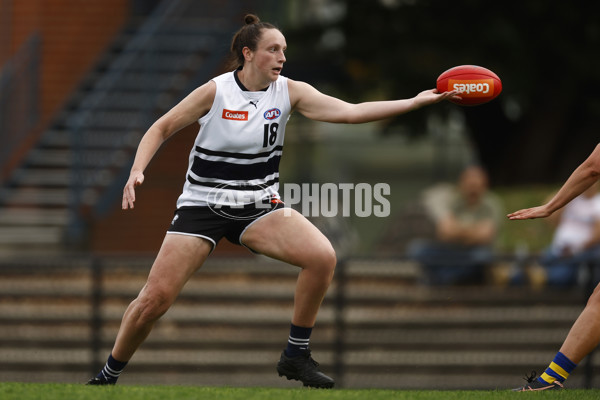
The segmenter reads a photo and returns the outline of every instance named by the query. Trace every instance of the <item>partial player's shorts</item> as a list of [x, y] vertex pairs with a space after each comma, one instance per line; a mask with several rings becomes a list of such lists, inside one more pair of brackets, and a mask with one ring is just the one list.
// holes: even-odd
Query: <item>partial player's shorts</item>
[[203, 238], [211, 242], [213, 246], [213, 251], [220, 239], [224, 237], [233, 243], [247, 247], [241, 241], [241, 237], [248, 227], [261, 218], [276, 210], [282, 209], [286, 206], [279, 199], [274, 199], [262, 204], [253, 204], [242, 207], [213, 206], [201, 207], [181, 207], [175, 211], [175, 215], [167, 232], [169, 234], [177, 234], [193, 236]]

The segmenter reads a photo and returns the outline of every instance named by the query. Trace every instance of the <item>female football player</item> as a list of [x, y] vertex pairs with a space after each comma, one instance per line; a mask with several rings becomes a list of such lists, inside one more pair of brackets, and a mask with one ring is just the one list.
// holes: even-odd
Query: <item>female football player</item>
[[172, 135], [198, 120], [201, 127], [192, 149], [183, 191], [178, 200], [175, 216], [149, 274], [146, 284], [126, 310], [112, 351], [104, 368], [89, 384], [114, 384], [128, 361], [150, 332], [156, 321], [168, 310], [191, 275], [198, 270], [222, 237], [256, 252], [299, 267], [289, 339], [277, 366], [278, 375], [301, 381], [305, 386], [331, 388], [334, 380], [321, 372], [310, 355], [309, 339], [319, 308], [332, 279], [337, 258], [328, 239], [300, 213], [284, 208], [278, 194], [279, 166], [283, 146], [286, 123], [291, 112], [296, 111], [311, 119], [336, 123], [360, 123], [392, 117], [456, 96], [456, 92], [439, 93], [435, 90], [424, 91], [409, 99], [351, 104], [321, 93], [309, 84], [287, 78], [282, 75], [287, 45], [284, 35], [273, 25], [261, 21], [254, 15], [246, 15], [244, 25], [233, 37], [231, 51], [236, 68], [200, 86], [153, 124], [141, 139], [129, 177], [123, 192], [122, 209], [133, 209], [136, 201], [135, 188], [144, 183], [144, 170], [160, 146]]

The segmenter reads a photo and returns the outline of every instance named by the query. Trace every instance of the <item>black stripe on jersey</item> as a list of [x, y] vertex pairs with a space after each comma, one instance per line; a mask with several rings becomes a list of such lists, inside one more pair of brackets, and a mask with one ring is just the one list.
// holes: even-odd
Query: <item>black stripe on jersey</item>
[[200, 147], [201, 146], [196, 146], [195, 149], [198, 153], [201, 153], [206, 155], [224, 157], [234, 158], [241, 159], [253, 159], [270, 156], [273, 152], [280, 151], [283, 149], [283, 146], [275, 146], [271, 151], [254, 154], [242, 153], [237, 153], [220, 151], [216, 151]]
[[247, 191], [258, 191], [263, 190], [267, 187], [271, 186], [279, 182], [279, 178], [275, 178], [258, 185], [251, 185], [247, 184], [237, 185], [227, 183], [199, 181], [195, 179], [188, 175], [187, 179], [190, 183], [203, 186], [212, 187], [225, 187], [230, 190]]
[[278, 173], [281, 155], [272, 157], [265, 162], [250, 164], [238, 164], [220, 161], [213, 161], [205, 160], [197, 156], [194, 159], [191, 170], [196, 176], [201, 177], [218, 179], [236, 181], [243, 181], [257, 179], [263, 179], [268, 176], [273, 174]]

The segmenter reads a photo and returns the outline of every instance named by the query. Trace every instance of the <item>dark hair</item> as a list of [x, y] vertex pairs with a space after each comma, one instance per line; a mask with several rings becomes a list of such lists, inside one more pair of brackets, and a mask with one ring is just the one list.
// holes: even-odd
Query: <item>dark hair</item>
[[244, 47], [248, 47], [250, 50], [255, 51], [263, 29], [279, 29], [268, 22], [261, 22], [257, 15], [252, 14], [248, 14], [244, 17], [245, 25], [238, 30], [233, 37], [231, 45], [229, 65], [230, 69], [236, 69], [243, 66], [244, 62], [244, 56], [242, 51]]

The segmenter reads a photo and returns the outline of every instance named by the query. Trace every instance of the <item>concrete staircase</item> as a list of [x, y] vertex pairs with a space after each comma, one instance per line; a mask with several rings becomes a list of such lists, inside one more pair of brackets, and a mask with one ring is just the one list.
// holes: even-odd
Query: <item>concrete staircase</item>
[[230, 37], [233, 11], [232, 6], [213, 1], [176, 0], [162, 2], [150, 17], [142, 21], [132, 21], [114, 42], [78, 89], [68, 104], [14, 172], [0, 188], [0, 251], [45, 250], [60, 249], [67, 245], [85, 243], [86, 219], [93, 215], [101, 215], [118, 201], [139, 139], [156, 118], [170, 108], [198, 84], [208, 79], [217, 71], [227, 52], [226, 44]]

